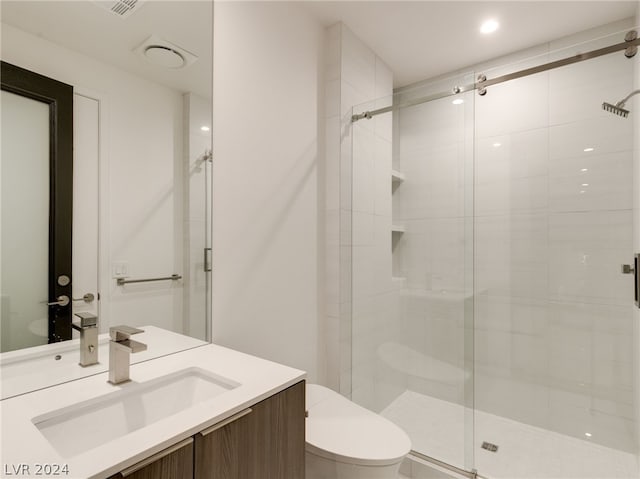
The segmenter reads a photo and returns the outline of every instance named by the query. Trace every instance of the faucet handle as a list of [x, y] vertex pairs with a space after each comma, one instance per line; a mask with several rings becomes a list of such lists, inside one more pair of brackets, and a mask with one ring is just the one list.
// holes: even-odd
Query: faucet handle
[[79, 318], [80, 318], [80, 323], [72, 323], [72, 327], [80, 331], [87, 328], [96, 327], [97, 325], [98, 317], [94, 314], [90, 312], [79, 312], [73, 314]]
[[148, 350], [147, 349], [147, 344], [143, 343], [129, 339], [128, 340], [118, 341], [118, 345], [126, 348], [129, 353], [136, 353]]
[[145, 332], [144, 330], [124, 325], [120, 325], [118, 326], [110, 327], [109, 332], [111, 340], [117, 342], [129, 339], [131, 335]]

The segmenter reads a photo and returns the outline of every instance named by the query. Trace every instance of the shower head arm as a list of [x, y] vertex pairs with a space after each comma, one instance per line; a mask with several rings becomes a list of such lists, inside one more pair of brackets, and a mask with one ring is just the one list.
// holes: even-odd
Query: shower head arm
[[633, 96], [637, 94], [640, 94], [640, 89], [638, 89], [633, 91], [622, 100], [617, 103], [616, 106], [620, 107], [624, 107], [627, 101]]

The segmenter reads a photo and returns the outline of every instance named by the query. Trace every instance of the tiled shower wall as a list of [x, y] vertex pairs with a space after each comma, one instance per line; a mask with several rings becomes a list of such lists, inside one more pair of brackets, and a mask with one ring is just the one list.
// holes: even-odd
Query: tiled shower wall
[[[388, 98], [386, 105], [390, 104], [393, 85], [392, 73], [386, 65], [344, 25], [340, 23], [327, 29], [325, 49], [325, 120], [326, 142], [325, 200], [326, 210], [326, 267], [327, 319], [324, 333], [327, 363], [327, 385], [368, 406], [375, 382], [372, 364], [376, 346], [397, 324], [391, 289], [391, 147], [392, 125], [389, 119], [364, 120], [355, 124], [351, 123], [352, 107], [382, 97]], [[365, 149], [362, 155], [358, 152], [352, 157], [352, 147]], [[371, 109], [384, 104], [377, 102]]]
[[[620, 274], [620, 265], [631, 258], [633, 230], [632, 215], [633, 123], [602, 111], [601, 102], [621, 99], [632, 89], [633, 64], [620, 53], [539, 74], [492, 88], [488, 95], [476, 101], [475, 285], [476, 291], [475, 327], [475, 407], [562, 433], [628, 451], [634, 450], [633, 353], [630, 277]], [[576, 53], [571, 50], [549, 55], [550, 60]], [[563, 40], [549, 45], [552, 51], [569, 43]], [[598, 48], [601, 42], [591, 42], [580, 50]]]
[[[471, 388], [470, 372], [465, 370], [465, 308], [472, 304], [472, 284], [467, 285], [466, 280], [472, 276], [471, 265], [472, 251], [466, 251], [474, 236], [468, 236], [472, 211], [465, 200], [472, 199], [472, 186], [465, 183], [468, 174], [473, 172], [473, 93], [454, 97], [463, 103], [453, 104], [450, 97], [399, 110], [396, 116], [394, 167], [407, 177], [394, 191], [394, 219], [407, 230], [400, 237], [394, 250], [395, 274], [403, 279], [400, 305], [402, 334], [396, 350], [404, 353], [404, 372], [409, 390], [464, 405], [465, 388]], [[429, 86], [429, 91], [422, 90], [417, 96], [450, 90], [452, 85], [463, 85], [474, 81], [471, 75], [462, 76]], [[405, 101], [413, 93], [405, 91], [399, 101]]]
[[[632, 209], [633, 130], [634, 123], [601, 111], [602, 101], [616, 102], [628, 94], [633, 84], [633, 63], [619, 53], [491, 87], [486, 97], [475, 97], [474, 245], [475, 314], [474, 318], [475, 408], [581, 438], [623, 450], [635, 451], [634, 409], [633, 328], [629, 277], [620, 274], [620, 264], [631, 261], [633, 232]], [[466, 377], [462, 367], [464, 356], [464, 281], [465, 227], [460, 215], [464, 199], [464, 166], [460, 146], [466, 123], [460, 117], [465, 105], [452, 105], [448, 99], [401, 111], [399, 121], [399, 167], [407, 176], [400, 195], [400, 213], [407, 228], [403, 236], [401, 270], [407, 279], [402, 298], [404, 333], [402, 341], [423, 365], [407, 378], [409, 389], [450, 401], [461, 402]], [[546, 53], [603, 34], [607, 28], [544, 45]], [[608, 39], [579, 48], [589, 50], [614, 42]], [[505, 73], [506, 69], [485, 71], [490, 78]], [[549, 54], [534, 61], [539, 64], [557, 57]], [[572, 55], [577, 52], [566, 50], [557, 58]], [[512, 71], [529, 65], [507, 67]]]

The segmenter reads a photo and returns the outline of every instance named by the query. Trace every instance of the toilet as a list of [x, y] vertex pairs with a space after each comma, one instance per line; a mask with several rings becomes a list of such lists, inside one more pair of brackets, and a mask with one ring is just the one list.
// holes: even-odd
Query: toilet
[[404, 431], [387, 419], [356, 404], [332, 390], [316, 384], [306, 384], [306, 406], [308, 413], [306, 421], [306, 479], [386, 479], [397, 478], [401, 462], [411, 449], [410, 439]]

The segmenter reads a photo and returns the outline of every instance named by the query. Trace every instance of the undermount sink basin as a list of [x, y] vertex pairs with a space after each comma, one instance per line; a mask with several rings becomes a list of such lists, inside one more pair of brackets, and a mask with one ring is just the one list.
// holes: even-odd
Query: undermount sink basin
[[68, 458], [102, 445], [215, 397], [239, 386], [239, 383], [198, 368], [188, 368], [153, 380], [138, 384], [131, 384], [121, 390], [36, 417], [31, 420], [61, 456]]

